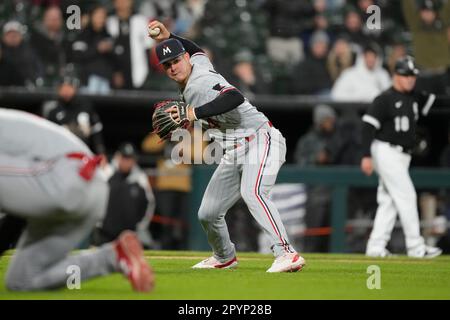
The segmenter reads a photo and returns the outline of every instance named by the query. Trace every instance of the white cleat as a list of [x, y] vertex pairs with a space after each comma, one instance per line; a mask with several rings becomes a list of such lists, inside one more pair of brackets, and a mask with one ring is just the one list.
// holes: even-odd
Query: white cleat
[[367, 250], [366, 252], [366, 256], [376, 258], [380, 258], [393, 257], [393, 255], [390, 251], [386, 249], [381, 249], [383, 250]]
[[442, 254], [442, 250], [440, 248], [428, 246], [423, 246], [419, 248], [414, 250], [409, 250], [408, 252], [408, 256], [412, 258], [420, 258], [429, 259], [434, 258]]
[[238, 262], [236, 257], [235, 257], [228, 261], [224, 263], [223, 263], [219, 261], [213, 256], [212, 256], [200, 262], [193, 266], [191, 267], [194, 269], [226, 269], [233, 268], [237, 267]]
[[287, 253], [277, 258], [276, 258], [272, 265], [267, 271], [268, 273], [289, 272], [294, 272], [302, 270], [306, 263], [304, 258], [302, 257], [297, 253]]

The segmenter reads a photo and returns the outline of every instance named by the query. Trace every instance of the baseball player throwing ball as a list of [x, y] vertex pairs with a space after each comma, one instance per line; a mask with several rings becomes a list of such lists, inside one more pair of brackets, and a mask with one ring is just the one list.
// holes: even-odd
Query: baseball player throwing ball
[[[271, 123], [264, 114], [260, 112], [216, 71], [202, 49], [192, 42], [170, 33], [160, 21], [154, 21], [149, 24], [149, 35], [158, 42], [156, 53], [168, 77], [178, 83], [183, 101], [187, 104], [187, 108], [181, 112], [175, 107], [168, 109], [174, 119], [193, 121], [198, 119], [216, 130], [209, 135], [216, 141], [227, 141], [225, 152], [207, 187], [198, 213], [199, 219], [207, 235], [208, 241], [213, 250], [213, 256], [198, 263], [192, 268], [231, 268], [237, 265], [235, 248], [230, 239], [225, 217], [229, 208], [242, 196], [253, 216], [271, 239], [271, 248], [276, 259], [267, 272], [287, 272], [300, 270], [306, 262], [290, 245], [277, 209], [269, 198], [270, 191], [275, 182], [279, 169], [285, 160], [286, 147], [285, 140], [281, 134]], [[253, 159], [245, 160], [249, 154]]]
[[152, 271], [143, 258], [142, 248], [134, 233], [127, 231], [121, 234], [117, 240], [88, 253], [68, 255], [91, 231], [97, 221], [103, 217], [106, 207], [109, 194], [108, 184], [97, 168], [100, 158], [95, 156], [82, 141], [66, 129], [37, 116], [20, 111], [0, 108], [0, 212], [26, 219], [26, 226], [8, 269], [6, 279], [7, 289], [18, 291], [28, 291], [50, 289], [65, 286], [73, 270], [79, 270], [80, 280], [120, 271], [126, 275], [136, 291], [148, 291], [152, 289], [154, 279]]
[[443, 252], [438, 248], [426, 246], [420, 234], [419, 216], [417, 206], [417, 198], [415, 189], [408, 172], [411, 159], [411, 151], [415, 143], [416, 123], [420, 116], [426, 116], [433, 105], [436, 97], [432, 94], [419, 93], [414, 91], [417, 76], [419, 72], [412, 57], [408, 56], [397, 61], [393, 78], [393, 87], [377, 97], [362, 118], [364, 122], [363, 141], [365, 148], [365, 154], [361, 163], [361, 169], [367, 175], [371, 175], [375, 168], [379, 176], [379, 184], [377, 194], [378, 208], [376, 214], [373, 228], [367, 246], [366, 255], [374, 257], [384, 257], [390, 255], [386, 247], [391, 235], [398, 213], [404, 231], [408, 256], [418, 258], [434, 258]]

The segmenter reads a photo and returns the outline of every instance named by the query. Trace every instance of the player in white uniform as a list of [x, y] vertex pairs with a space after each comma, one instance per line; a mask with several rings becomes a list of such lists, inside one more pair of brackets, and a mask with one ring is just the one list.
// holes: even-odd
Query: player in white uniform
[[374, 257], [382, 257], [389, 256], [390, 252], [386, 249], [398, 214], [404, 231], [408, 256], [420, 258], [431, 258], [439, 255], [443, 252], [438, 248], [426, 246], [420, 234], [419, 216], [417, 206], [417, 195], [408, 171], [411, 159], [411, 151], [415, 143], [416, 128], [419, 117], [427, 115], [435, 100], [435, 95], [419, 93], [414, 91], [417, 76], [419, 72], [415, 65], [413, 58], [408, 56], [397, 61], [393, 78], [393, 87], [377, 97], [364, 116], [363, 142], [365, 147], [365, 154], [361, 163], [361, 169], [367, 175], [371, 175], [375, 168], [379, 176], [379, 183], [377, 196], [378, 206], [372, 231], [367, 246], [366, 255]]
[[0, 212], [26, 220], [26, 228], [21, 236], [15, 253], [9, 266], [6, 278], [6, 285], [10, 290], [21, 291], [44, 290], [65, 286], [71, 273], [78, 268], [81, 280], [116, 272], [123, 272], [129, 279], [135, 291], [149, 291], [153, 285], [153, 273], [143, 257], [142, 248], [134, 233], [128, 231], [121, 234], [118, 240], [104, 245], [97, 250], [69, 256], [70, 251], [89, 235], [96, 222], [103, 217], [109, 196], [108, 184], [97, 167], [101, 158], [93, 155], [87, 146], [68, 130], [35, 115], [20, 111], [0, 108]]
[[[160, 29], [160, 33], [152, 36], [159, 43], [156, 48], [156, 53], [168, 77], [179, 83], [182, 99], [189, 104], [188, 115], [190, 121], [201, 120], [205, 128], [217, 129], [209, 132], [211, 137], [225, 148], [225, 153], [206, 190], [198, 213], [199, 219], [207, 235], [208, 241], [213, 250], [213, 256], [198, 263], [192, 268], [229, 268], [237, 265], [235, 248], [230, 239], [225, 219], [225, 215], [230, 207], [242, 196], [253, 216], [271, 239], [271, 248], [276, 259], [267, 272], [286, 272], [300, 270], [306, 262], [290, 245], [277, 209], [269, 197], [270, 191], [274, 184], [280, 167], [285, 161], [286, 147], [284, 138], [278, 130], [274, 128], [264, 114], [260, 112], [218, 73], [214, 69], [210, 61], [203, 51], [194, 43], [170, 33], [160, 21], [154, 21], [149, 24], [149, 30]], [[175, 119], [179, 119], [174, 108], [172, 112]]]

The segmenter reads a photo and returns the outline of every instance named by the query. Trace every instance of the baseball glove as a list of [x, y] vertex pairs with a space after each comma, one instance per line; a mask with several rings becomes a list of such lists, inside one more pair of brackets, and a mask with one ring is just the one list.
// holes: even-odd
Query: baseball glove
[[[184, 128], [185, 129], [189, 126], [190, 122], [188, 118], [187, 111], [188, 105], [181, 101], [176, 101], [170, 100], [168, 101], [163, 101], [156, 104], [152, 119], [153, 127], [154, 132], [163, 140], [171, 139], [172, 132], [180, 128]], [[176, 107], [179, 115], [179, 119], [175, 120], [170, 112], [165, 111], [172, 107]]]

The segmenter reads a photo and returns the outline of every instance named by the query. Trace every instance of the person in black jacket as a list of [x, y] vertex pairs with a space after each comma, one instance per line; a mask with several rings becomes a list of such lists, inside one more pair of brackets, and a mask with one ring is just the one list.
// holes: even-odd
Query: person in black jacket
[[310, 2], [305, 0], [292, 1], [290, 0], [267, 0], [264, 4], [263, 9], [267, 12], [270, 29], [270, 36], [267, 40], [267, 48], [268, 54], [274, 62], [290, 65], [296, 65], [304, 59], [304, 49], [303, 43], [300, 38], [300, 34], [313, 26], [314, 8]]
[[33, 50], [24, 39], [25, 29], [23, 25], [17, 21], [8, 21], [3, 27], [3, 33], [0, 45], [0, 86], [29, 86], [33, 87], [38, 84], [41, 73], [41, 65]]
[[44, 13], [42, 23], [38, 25], [35, 31], [31, 33], [30, 41], [32, 46], [43, 65], [44, 81], [44, 86], [54, 87], [56, 86], [65, 66], [69, 59], [68, 56], [69, 44], [63, 30], [64, 23], [61, 9], [57, 6], [49, 6]]
[[82, 82], [86, 87], [88, 93], [100, 93], [107, 94], [110, 90], [110, 81], [112, 77], [113, 69], [113, 39], [107, 31], [106, 26], [107, 11], [105, 7], [98, 5], [91, 10], [90, 17], [90, 22], [88, 26], [78, 37], [72, 45], [73, 55], [74, 61], [78, 66], [82, 76]]
[[93, 108], [90, 102], [83, 98], [77, 95], [79, 80], [71, 76], [65, 76], [58, 88], [58, 99], [57, 106], [49, 112], [47, 118], [51, 121], [66, 127], [73, 133], [86, 143], [94, 153], [101, 155], [105, 155], [105, 149], [102, 132], [103, 126], [98, 115]]
[[[299, 94], [329, 95], [332, 87], [332, 80], [327, 68], [327, 56], [329, 48], [329, 44], [330, 40], [326, 32], [322, 31], [316, 31], [312, 36], [310, 41], [311, 43], [311, 54], [295, 69], [294, 76], [292, 83], [292, 93]], [[306, 82], [305, 79], [309, 79]]]
[[113, 159], [111, 164], [106, 171], [109, 176], [110, 195], [105, 216], [101, 224], [97, 227], [92, 236], [92, 241], [94, 245], [99, 245], [114, 240], [123, 230], [131, 230], [136, 231], [142, 243], [148, 247], [153, 246], [153, 241], [149, 231], [149, 225], [155, 209], [155, 198], [147, 176], [137, 163], [138, 159], [137, 151], [135, 146], [128, 142], [124, 142], [120, 146]]

